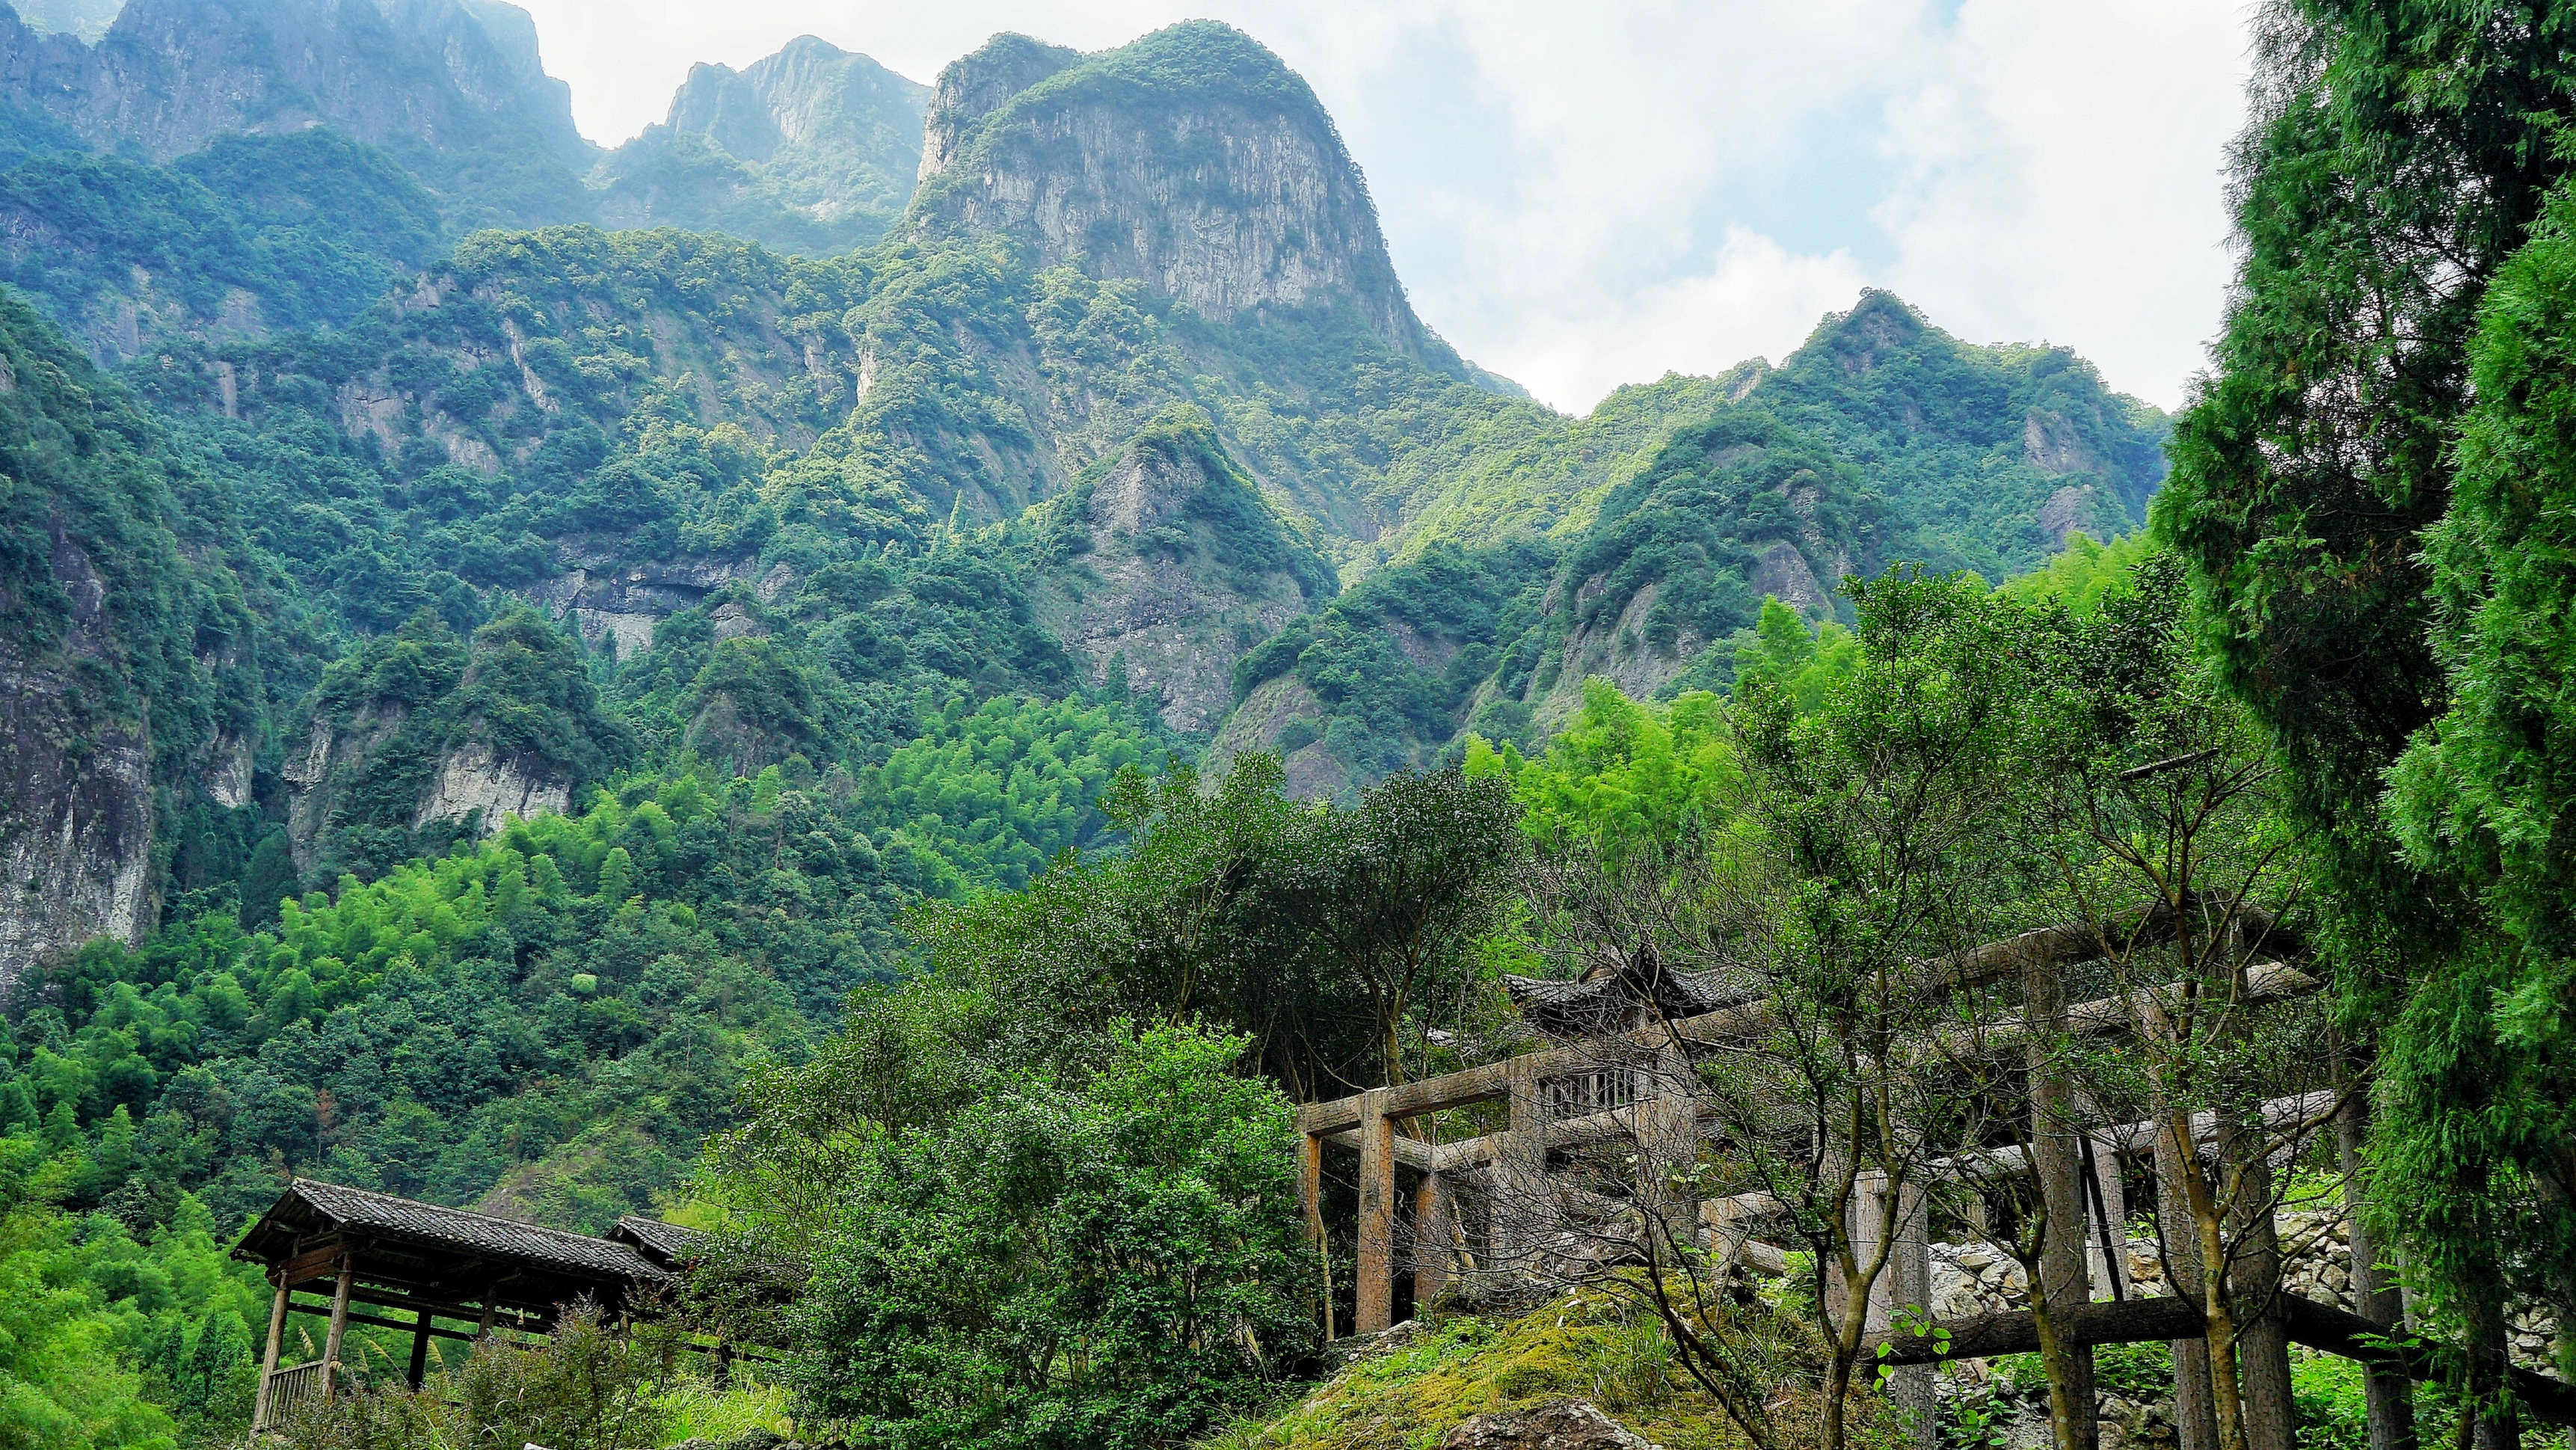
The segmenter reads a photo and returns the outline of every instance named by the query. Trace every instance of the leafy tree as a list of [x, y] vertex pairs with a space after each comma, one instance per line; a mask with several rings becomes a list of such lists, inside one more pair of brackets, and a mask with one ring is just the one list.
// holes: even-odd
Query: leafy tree
[[[1295, 1198], [1292, 1107], [1272, 1086], [1229, 1072], [1248, 1044], [1181, 1026], [1116, 1031], [1096, 1069], [1062, 1076], [997, 1073], [984, 1094], [940, 1121], [842, 1140], [839, 1208], [814, 1242], [813, 1272], [788, 1323], [796, 1353], [788, 1373], [811, 1413], [839, 1425], [855, 1445], [1181, 1445], [1221, 1415], [1251, 1402], [1310, 1345], [1310, 1270]], [[772, 1109], [793, 1111], [794, 1086], [781, 1085]]]

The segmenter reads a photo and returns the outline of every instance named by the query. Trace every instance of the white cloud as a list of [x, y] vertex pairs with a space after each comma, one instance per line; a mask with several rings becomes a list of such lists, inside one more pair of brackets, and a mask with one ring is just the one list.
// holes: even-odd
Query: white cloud
[[1546, 315], [1485, 360], [1487, 365], [1521, 382], [1541, 398], [1595, 400], [1623, 383], [1650, 381], [1667, 371], [1709, 375], [1755, 355], [1777, 360], [1796, 347], [1826, 312], [1850, 308], [1869, 278], [1846, 251], [1820, 256], [1794, 254], [1769, 237], [1744, 229], [1731, 229], [1708, 271], [1658, 282], [1630, 296], [1602, 300], [1616, 310]]
[[2248, 37], [2240, 0], [2165, 0], [2153, 5], [2061, 5], [2048, 0], [1970, 0], [1923, 81], [1889, 103], [1886, 145], [1906, 168], [1876, 216], [1899, 247], [1888, 283], [1947, 327], [1974, 340], [2050, 340], [2075, 347], [2101, 367], [2114, 384], [2167, 407], [2175, 404], [2216, 330], [2231, 265], [2221, 172], [2228, 140], [2241, 123]]
[[2241, 111], [2244, 21], [2236, 0], [2064, 4], [2057, 0], [1872, 0], [1632, 0], [1575, 7], [1544, 0], [971, 0], [934, 6], [870, 0], [518, 0], [536, 14], [550, 70], [572, 83], [579, 122], [611, 144], [659, 117], [693, 60], [746, 64], [809, 32], [922, 80], [996, 31], [1010, 29], [1093, 50], [1195, 14], [1230, 21], [1270, 45], [1315, 86], [1371, 180], [1397, 266], [1424, 317], [1466, 353], [1563, 408], [1583, 409], [1616, 384], [1783, 353], [1862, 284], [1891, 286], [1949, 329], [1975, 341], [2053, 340], [2078, 347], [2121, 388], [2172, 404], [2215, 328], [2228, 266], [2219, 166]]

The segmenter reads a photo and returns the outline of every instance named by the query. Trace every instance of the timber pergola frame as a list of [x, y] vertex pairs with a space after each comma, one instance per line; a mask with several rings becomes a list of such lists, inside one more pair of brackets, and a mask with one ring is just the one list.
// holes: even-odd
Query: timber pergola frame
[[[675, 1266], [688, 1251], [687, 1230], [643, 1220], [622, 1220], [610, 1238], [592, 1237], [299, 1177], [232, 1249], [233, 1258], [262, 1265], [274, 1290], [252, 1433], [264, 1432], [297, 1402], [336, 1395], [344, 1378], [341, 1358], [348, 1324], [410, 1332], [409, 1384], [417, 1389], [425, 1378], [432, 1339], [474, 1342], [502, 1329], [537, 1335], [551, 1330], [565, 1307], [586, 1299], [613, 1316], [638, 1312], [679, 1289]], [[325, 1316], [328, 1326], [320, 1357], [287, 1367], [279, 1364], [289, 1313]], [[323, 1303], [298, 1301], [297, 1294], [320, 1296]]]
[[[1368, 1335], [1392, 1326], [1399, 1171], [1416, 1174], [1414, 1300], [1427, 1306], [1468, 1258], [1457, 1228], [1453, 1188], [1508, 1165], [1545, 1176], [1551, 1151], [1672, 1131], [1684, 1117], [1691, 1140], [1704, 1136], [1694, 1106], [1663, 1102], [1645, 1085], [1614, 1107], [1564, 1115], [1559, 1080], [1760, 1036], [1777, 1022], [1776, 1005], [1765, 997], [1529, 1052], [1499, 1062], [1299, 1107], [1299, 1187], [1310, 1238], [1321, 1245], [1323, 1166], [1327, 1147], [1357, 1150], [1358, 1160], [1353, 1332]], [[2095, 1163], [2148, 1145], [2153, 1123], [2093, 1125], [2083, 1129], [2085, 1213], [2096, 1293], [2107, 1286], [2112, 1301], [2059, 1306], [2070, 1342], [2096, 1344], [2197, 1339], [2204, 1333], [2199, 1310], [2183, 1298], [2135, 1296], [2109, 1232], [2127, 1219], [2118, 1173], [2097, 1173]], [[2034, 1315], [2024, 1310], [1899, 1328], [1885, 1276], [1865, 1307], [1864, 1358], [1893, 1368], [2032, 1351], [2039, 1346]], [[2275, 1290], [2290, 1341], [2421, 1380], [2438, 1374], [2434, 1356], [2357, 1313]], [[1997, 942], [1941, 964], [1953, 985], [1975, 986], [2095, 960], [2103, 940], [2086, 927], [2050, 927]], [[1781, 1208], [1768, 1194], [1744, 1194], [1699, 1205], [1705, 1245], [1749, 1269], [1776, 1275], [1787, 1269], [1782, 1250], [1753, 1240], [1738, 1224]], [[1507, 1129], [1462, 1141], [1435, 1144], [1396, 1133], [1398, 1121], [1486, 1103], [1508, 1104]], [[2177, 988], [2145, 989], [2064, 1007], [2061, 1030], [2082, 1036], [2118, 1033]], [[2514, 1367], [2509, 1373], [2516, 1400], [2537, 1419], [2576, 1427], [2576, 1390], [2551, 1377]], [[2244, 967], [2239, 1004], [2248, 1007], [2310, 995], [2323, 984], [2292, 965], [2267, 961]], [[1930, 1282], [1929, 1228], [1919, 1213], [1900, 1219], [1890, 1267], [1920, 1286]], [[2021, 1170], [2019, 1151], [1966, 1149], [1933, 1169], [1939, 1177], [1976, 1178]], [[1850, 1207], [1854, 1240], [1873, 1238], [1887, 1184], [1862, 1176]], [[2303, 1120], [2333, 1109], [2336, 1093], [2301, 1094], [2265, 1105], [2264, 1119]], [[2019, 1045], [2025, 1034], [2013, 1023], [1980, 1043], [1986, 1051]], [[2215, 1115], [2202, 1113], [2190, 1123], [2197, 1144], [2216, 1134]]]

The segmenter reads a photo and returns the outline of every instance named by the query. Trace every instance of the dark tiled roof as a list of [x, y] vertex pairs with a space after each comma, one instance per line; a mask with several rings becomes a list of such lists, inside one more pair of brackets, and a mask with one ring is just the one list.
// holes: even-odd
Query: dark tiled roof
[[317, 1216], [342, 1229], [442, 1247], [483, 1257], [516, 1260], [580, 1275], [614, 1278], [641, 1284], [668, 1285], [671, 1277], [630, 1244], [425, 1203], [359, 1189], [299, 1178], [292, 1182], [285, 1196], [246, 1236], [236, 1252], [248, 1251], [290, 1201], [299, 1201]]
[[1576, 981], [1505, 976], [1506, 991], [1529, 1024], [1545, 1035], [1563, 1040], [1620, 1030], [1651, 1006], [1654, 1015], [1678, 1020], [1739, 1005], [1760, 995], [1760, 989], [1741, 974], [1722, 968], [1696, 972], [1597, 969]]
[[648, 1259], [667, 1269], [697, 1251], [705, 1243], [705, 1236], [697, 1231], [663, 1221], [630, 1215], [620, 1218], [607, 1236], [611, 1240], [633, 1245]]

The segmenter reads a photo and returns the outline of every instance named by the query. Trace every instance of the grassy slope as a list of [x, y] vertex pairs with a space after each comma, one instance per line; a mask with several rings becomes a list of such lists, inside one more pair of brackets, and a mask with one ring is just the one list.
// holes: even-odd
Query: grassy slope
[[[1456, 1317], [1441, 1319], [1388, 1354], [1361, 1360], [1268, 1416], [1246, 1418], [1202, 1442], [1206, 1450], [1432, 1450], [1452, 1428], [1480, 1414], [1530, 1408], [1567, 1398], [1588, 1400], [1663, 1450], [1719, 1450], [1751, 1443], [1670, 1358], [1668, 1344], [1654, 1325], [1607, 1295], [1572, 1295], [1515, 1318]], [[1773, 1412], [1786, 1444], [1811, 1440], [1818, 1402], [1803, 1390]]]

